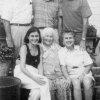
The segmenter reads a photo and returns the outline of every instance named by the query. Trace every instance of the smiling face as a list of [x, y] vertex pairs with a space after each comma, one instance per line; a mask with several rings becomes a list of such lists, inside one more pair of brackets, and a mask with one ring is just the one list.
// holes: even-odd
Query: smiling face
[[73, 47], [74, 43], [74, 37], [71, 32], [69, 33], [65, 33], [63, 36], [63, 44], [68, 48]]
[[54, 40], [53, 38], [53, 34], [51, 33], [47, 33], [43, 38], [43, 44], [47, 46], [51, 46]]
[[28, 38], [29, 39], [29, 43], [33, 44], [37, 44], [39, 41], [39, 34], [37, 32], [34, 32], [30, 33], [30, 34]]

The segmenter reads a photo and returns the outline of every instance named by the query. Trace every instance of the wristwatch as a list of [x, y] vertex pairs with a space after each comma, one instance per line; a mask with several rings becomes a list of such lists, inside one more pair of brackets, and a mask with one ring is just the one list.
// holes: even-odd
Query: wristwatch
[[82, 38], [83, 41], [87, 40], [85, 39], [87, 38]]

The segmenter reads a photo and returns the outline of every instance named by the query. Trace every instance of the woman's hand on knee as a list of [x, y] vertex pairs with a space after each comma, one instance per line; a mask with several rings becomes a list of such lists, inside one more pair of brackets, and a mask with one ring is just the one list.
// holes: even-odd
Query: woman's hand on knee
[[66, 79], [65, 86], [66, 84], [66, 88], [69, 88], [71, 84], [71, 79], [69, 77]]
[[83, 73], [77, 78], [82, 81], [84, 79], [85, 73]]
[[43, 79], [45, 78], [40, 77], [36, 77], [34, 80], [37, 84], [41, 85], [45, 85], [46, 83], [47, 82]]

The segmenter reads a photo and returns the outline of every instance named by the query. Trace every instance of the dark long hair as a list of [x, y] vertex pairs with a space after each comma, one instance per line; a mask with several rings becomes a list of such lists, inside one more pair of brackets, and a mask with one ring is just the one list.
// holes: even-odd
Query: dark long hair
[[24, 43], [27, 43], [25, 44], [29, 43], [29, 38], [28, 40], [29, 35], [33, 32], [37, 32], [39, 35], [39, 42], [37, 43], [41, 43], [41, 37], [39, 29], [35, 27], [31, 27], [27, 32], [24, 39]]

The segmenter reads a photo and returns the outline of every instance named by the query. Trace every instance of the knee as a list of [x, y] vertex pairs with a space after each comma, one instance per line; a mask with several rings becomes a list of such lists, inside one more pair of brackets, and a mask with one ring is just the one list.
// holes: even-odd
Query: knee
[[81, 90], [81, 85], [80, 80], [76, 79], [72, 80], [72, 83], [74, 90]]
[[85, 89], [88, 89], [92, 87], [93, 85], [93, 80], [89, 78], [84, 78], [83, 83]]
[[39, 97], [40, 95], [40, 89], [33, 89], [32, 91], [31, 89], [29, 96], [35, 97]]
[[43, 78], [47, 85], [48, 83], [49, 85], [49, 79], [47, 77], [43, 76]]

